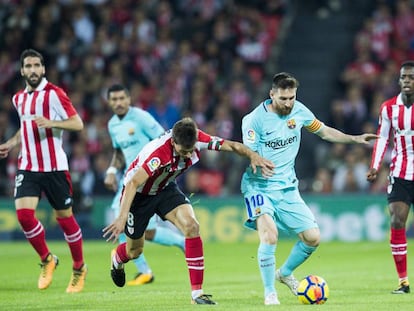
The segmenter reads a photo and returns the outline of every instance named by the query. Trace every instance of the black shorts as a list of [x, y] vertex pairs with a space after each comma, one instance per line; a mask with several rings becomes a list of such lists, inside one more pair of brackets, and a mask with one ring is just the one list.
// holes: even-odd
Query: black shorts
[[189, 200], [182, 191], [178, 188], [177, 184], [172, 182], [157, 195], [145, 195], [138, 193], [135, 196], [130, 209], [125, 227], [125, 234], [132, 239], [138, 239], [143, 235], [151, 217], [155, 214], [159, 215], [164, 221], [166, 213], [167, 214], [178, 206], [184, 204], [190, 204]]
[[414, 204], [414, 181], [405, 180], [400, 178], [389, 176], [389, 183], [387, 191], [388, 195], [387, 198], [389, 203], [400, 201], [404, 202], [409, 205]]
[[16, 174], [15, 181], [14, 197], [15, 199], [32, 196], [40, 198], [43, 191], [52, 207], [56, 210], [63, 210], [71, 207], [73, 203], [72, 192], [72, 184], [70, 174], [68, 171], [42, 172], [34, 172], [22, 170], [18, 170]]

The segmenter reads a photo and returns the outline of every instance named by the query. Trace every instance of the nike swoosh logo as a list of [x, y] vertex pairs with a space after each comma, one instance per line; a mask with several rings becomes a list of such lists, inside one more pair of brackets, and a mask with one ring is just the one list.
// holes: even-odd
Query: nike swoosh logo
[[267, 132], [264, 134], [269, 135], [275, 132], [276, 131], [269, 131], [271, 132]]

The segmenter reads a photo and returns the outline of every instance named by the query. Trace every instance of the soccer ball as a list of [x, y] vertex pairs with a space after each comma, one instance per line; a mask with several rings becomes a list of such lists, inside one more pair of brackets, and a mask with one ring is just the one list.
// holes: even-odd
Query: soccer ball
[[297, 296], [299, 301], [303, 304], [323, 304], [327, 301], [329, 294], [329, 289], [327, 284], [325, 280], [319, 276], [313, 275], [309, 275], [301, 280], [298, 287], [297, 292]]

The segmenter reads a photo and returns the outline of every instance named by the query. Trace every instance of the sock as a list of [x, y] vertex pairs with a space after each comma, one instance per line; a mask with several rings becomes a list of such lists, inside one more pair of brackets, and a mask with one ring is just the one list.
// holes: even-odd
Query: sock
[[291, 275], [296, 268], [301, 264], [315, 251], [317, 247], [310, 246], [299, 240], [294, 246], [291, 251], [287, 259], [280, 269], [280, 272], [282, 276], [287, 276]]
[[133, 260], [133, 262], [135, 265], [138, 271], [144, 274], [152, 274], [152, 271], [145, 258], [144, 253], [141, 253], [139, 257]]
[[200, 290], [202, 287], [204, 271], [203, 243], [200, 236], [193, 238], [185, 238], [185, 256], [189, 272], [190, 281], [192, 290]]
[[117, 246], [115, 255], [112, 259], [115, 269], [119, 269], [123, 267], [123, 264], [128, 262], [130, 260], [128, 256], [127, 257], [126, 247], [126, 243], [122, 243]]
[[119, 244], [125, 243], [126, 241], [126, 237], [125, 233], [121, 233], [118, 238]]
[[50, 252], [46, 243], [45, 235], [45, 231], [43, 226], [40, 222], [35, 216], [35, 210], [29, 209], [16, 209], [17, 218], [22, 228], [23, 232], [27, 239], [38, 254], [43, 262], [47, 257]]
[[[152, 271], [144, 255], [144, 253], [142, 253], [139, 257], [133, 260], [133, 262], [135, 265], [139, 273], [140, 272], [146, 274], [152, 274]], [[118, 237], [119, 243], [125, 243], [126, 241], [126, 235], [123, 233]]]
[[185, 242], [183, 236], [177, 233], [170, 229], [162, 227], [157, 227], [155, 233], [154, 238], [152, 242], [162, 245], [171, 246], [175, 246], [179, 247], [183, 252], [184, 250]]
[[275, 255], [276, 245], [272, 245], [260, 243], [258, 250], [258, 254], [257, 256], [259, 268], [264, 288], [265, 297], [272, 292], [276, 292], [275, 287], [275, 266], [276, 262]]
[[191, 295], [193, 300], [194, 299], [195, 299], [203, 294], [203, 290], [201, 289], [197, 289], [199, 290], [192, 290]]
[[73, 214], [69, 217], [65, 218], [56, 218], [58, 222], [64, 233], [64, 237], [67, 242], [69, 246], [73, 261], [73, 269], [77, 270], [81, 269], [84, 263], [83, 256], [83, 250], [82, 246], [83, 242], [82, 237], [82, 232]]
[[405, 228], [401, 229], [397, 229], [391, 228], [391, 233], [390, 244], [391, 250], [395, 265], [400, 281], [406, 280], [408, 283], [407, 270], [407, 247], [406, 232]]

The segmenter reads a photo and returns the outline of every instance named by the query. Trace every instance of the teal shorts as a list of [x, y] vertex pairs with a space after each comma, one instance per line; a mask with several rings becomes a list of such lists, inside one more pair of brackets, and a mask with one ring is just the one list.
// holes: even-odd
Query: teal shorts
[[303, 200], [297, 188], [285, 188], [287, 189], [273, 190], [270, 192], [261, 191], [250, 189], [243, 194], [244, 196], [247, 215], [247, 220], [244, 225], [248, 228], [253, 230], [257, 230], [256, 224], [256, 220], [260, 215], [267, 214], [272, 217], [279, 230], [289, 233], [293, 232], [297, 234], [312, 228], [318, 228], [315, 218], [312, 212]]

